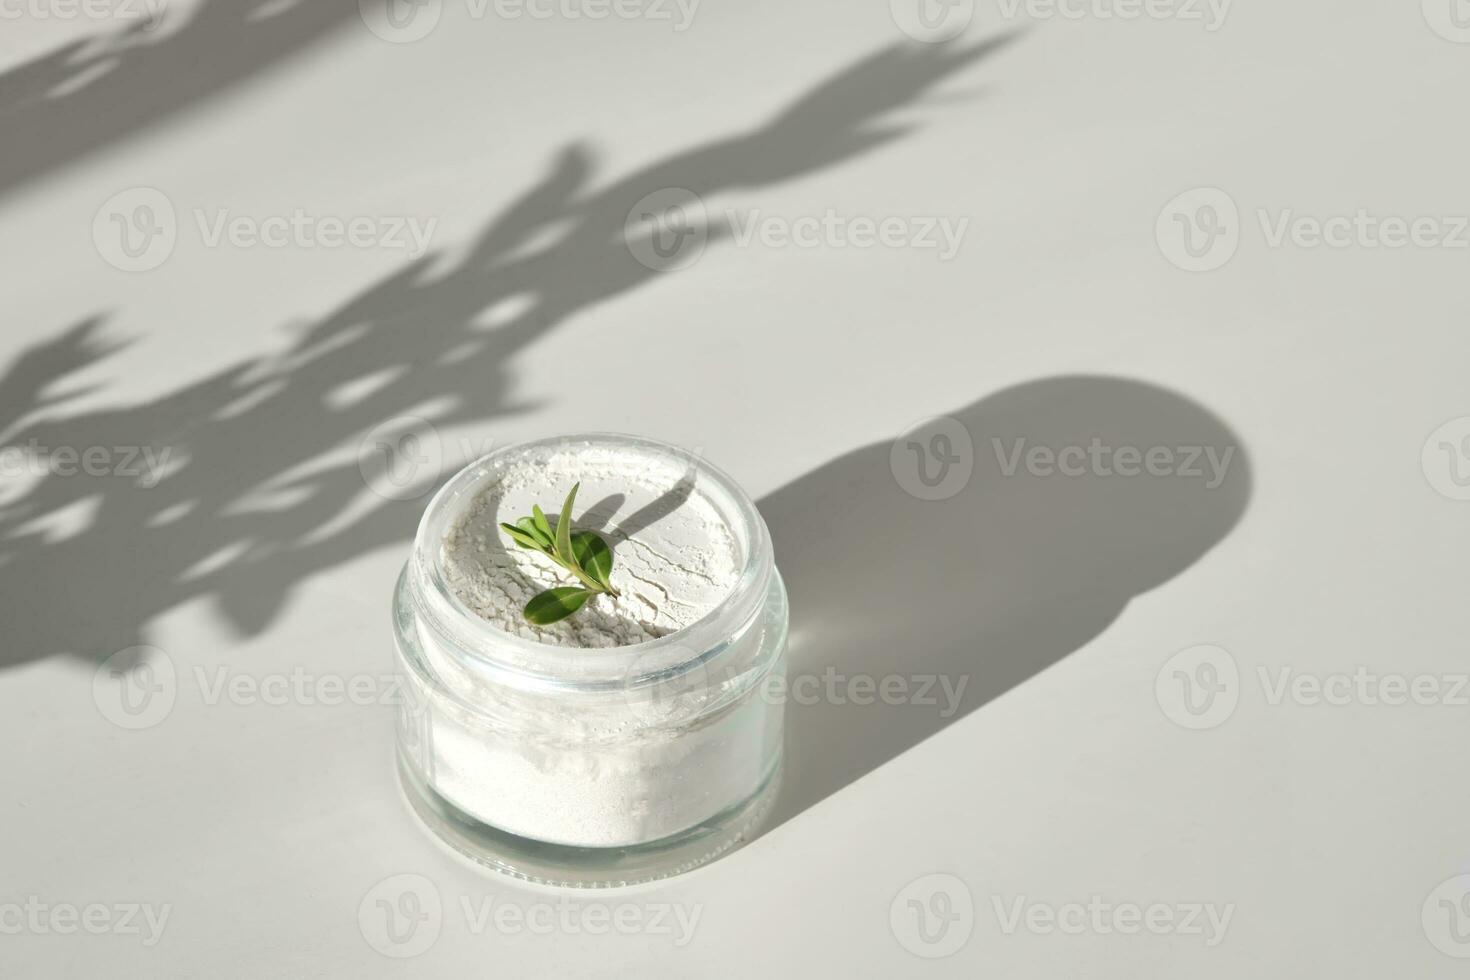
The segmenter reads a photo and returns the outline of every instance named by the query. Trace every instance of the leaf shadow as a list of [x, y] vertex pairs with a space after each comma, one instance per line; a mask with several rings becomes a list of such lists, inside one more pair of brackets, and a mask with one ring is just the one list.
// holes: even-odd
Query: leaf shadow
[[[319, 320], [300, 328], [281, 352], [243, 359], [134, 404], [80, 408], [74, 375], [99, 368], [119, 348], [103, 334], [103, 317], [90, 318], [22, 354], [0, 378], [0, 404], [8, 408], [0, 443], [29, 460], [25, 474], [0, 490], [0, 609], [9, 627], [0, 668], [63, 652], [96, 659], [147, 641], [156, 618], [186, 603], [204, 599], [238, 635], [256, 636], [276, 620], [303, 582], [341, 563], [410, 540], [427, 493], [444, 477], [444, 461], [420, 435], [459, 426], [482, 432], [524, 408], [513, 396], [516, 360], [526, 348], [570, 317], [654, 281], [662, 274], [636, 261], [625, 240], [627, 214], [652, 191], [679, 186], [707, 198], [737, 190], [757, 189], [847, 162], [895, 139], [904, 131], [884, 120], [946, 79], [1000, 51], [1012, 38], [1008, 34], [967, 45], [891, 45], [850, 64], [750, 130], [689, 148], [597, 186], [593, 154], [577, 143], [560, 150], [543, 177], [487, 224], [461, 256], [430, 254], [365, 288]], [[86, 450], [142, 449], [141, 473], [57, 471], [55, 449]], [[633, 522], [658, 519], [653, 510]]]

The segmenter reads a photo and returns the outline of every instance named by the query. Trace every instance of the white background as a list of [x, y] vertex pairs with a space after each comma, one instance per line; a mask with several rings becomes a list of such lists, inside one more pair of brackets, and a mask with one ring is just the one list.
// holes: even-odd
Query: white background
[[[1470, 510], [1452, 478], [1470, 422], [1425, 445], [1444, 423], [1470, 416], [1465, 247], [1272, 244], [1267, 230], [1284, 215], [1453, 218], [1468, 213], [1464, 100], [1470, 55], [1444, 4], [1237, 3], [1214, 15], [1110, 17], [1128, 4], [1073, 4], [1070, 17], [980, 0], [951, 45], [910, 40], [882, 0], [704, 0], [691, 20], [509, 16], [443, 0], [434, 29], [411, 44], [376, 37], [352, 3], [242, 4], [174, 5], [157, 31], [119, 40], [116, 20], [57, 20], [55, 4], [15, 8], [0, 32], [0, 218], [6, 363], [49, 344], [0, 383], [4, 445], [168, 446], [192, 462], [148, 491], [117, 475], [5, 477], [0, 884], [0, 972], [9, 977], [732, 976], [1461, 976], [1470, 946], [1470, 905], [1457, 909], [1469, 870], [1464, 704], [1275, 703], [1260, 675], [1449, 677], [1466, 671], [1465, 558]], [[861, 733], [800, 757], [802, 806], [747, 848], [684, 877], [626, 892], [561, 897], [482, 873], [437, 846], [406, 811], [391, 771], [392, 707], [208, 695], [196, 678], [375, 677], [391, 670], [387, 600], [424, 499], [385, 501], [357, 471], [358, 448], [376, 424], [410, 414], [434, 421], [443, 476], [490, 446], [567, 430], [628, 430], [700, 448], [763, 502], [793, 591], [793, 670], [877, 647], [970, 675], [979, 701], [941, 724], [928, 708], [819, 704], [792, 731]], [[927, 217], [969, 221], [956, 256], [916, 247], [777, 247], [715, 234], [691, 267], [659, 275], [633, 263], [620, 240], [623, 217], [642, 194], [672, 185], [699, 190], [711, 216]], [[1059, 432], [1125, 442], [1202, 433], [1237, 447], [1232, 497], [1184, 479], [1026, 475], [996, 484], [992, 435], [1051, 443]], [[415, 216], [437, 221], [425, 260], [393, 248], [209, 247], [194, 214]], [[972, 428], [977, 477], [949, 502], [914, 501], [888, 470], [889, 446], [918, 419], [1004, 419], [1005, 431]], [[1006, 928], [1015, 902], [1059, 910], [1097, 897], [1110, 905], [1231, 907], [1225, 935]], [[176, 669], [171, 711], [141, 731], [110, 722], [93, 687], [99, 660], [144, 642]], [[176, 246], [155, 269], [127, 273], [93, 218], [116, 193], [157, 188], [176, 210]], [[1177, 723], [1155, 683], [1174, 655], [1207, 643], [1236, 665], [1233, 713], [1198, 731]], [[1194, 188], [1220, 188], [1237, 209], [1219, 269], [1185, 272], [1160, 212]], [[162, 938], [16, 922], [34, 904], [170, 907]], [[402, 875], [421, 875], [441, 904], [414, 946], [384, 942], [376, 897], [400, 900]], [[693, 934], [569, 930], [591, 903], [698, 914]], [[475, 253], [475, 240], [553, 173], [531, 229]], [[483, 900], [554, 911], [554, 929], [476, 924]], [[1092, 489], [1155, 509], [1110, 522], [1083, 508]], [[933, 945], [917, 934], [910, 900], [956, 917]], [[194, 510], [153, 528], [154, 500]], [[968, 60], [961, 52], [1011, 32], [1009, 43]], [[1191, 506], [1216, 522], [1195, 542]]]

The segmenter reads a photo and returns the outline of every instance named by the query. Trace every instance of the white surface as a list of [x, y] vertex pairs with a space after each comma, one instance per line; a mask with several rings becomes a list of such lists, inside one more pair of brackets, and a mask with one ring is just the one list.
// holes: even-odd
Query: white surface
[[[0, 105], [56, 94], [4, 116], [0, 174], [8, 358], [92, 320], [107, 357], [40, 355], [0, 382], [6, 445], [171, 446], [191, 461], [149, 492], [88, 475], [5, 482], [35, 512], [3, 513], [5, 795], [0, 801], [0, 973], [9, 976], [1010, 976], [1463, 975], [1466, 879], [1465, 704], [1271, 703], [1280, 670], [1441, 678], [1464, 673], [1467, 504], [1445, 468], [1464, 428], [1431, 433], [1470, 414], [1465, 248], [1273, 247], [1257, 215], [1463, 216], [1469, 53], [1444, 4], [1234, 3], [1218, 30], [1179, 19], [1040, 18], [1002, 50], [940, 72], [949, 51], [904, 43], [886, 2], [704, 2], [686, 31], [652, 20], [475, 17], [451, 0], [425, 39], [393, 45], [367, 31], [353, 4], [266, 5], [254, 20], [219, 0], [175, 35], [192, 6], [120, 58], [23, 63], [111, 26], [28, 16], [4, 25]], [[639, 432], [704, 450], [767, 508], [794, 607], [793, 666], [941, 664], [984, 703], [941, 724], [931, 706], [793, 705], [793, 726], [813, 736], [786, 820], [748, 848], [686, 877], [632, 893], [561, 898], [481, 874], [435, 846], [400, 803], [390, 764], [392, 707], [323, 702], [355, 678], [369, 701], [389, 668], [388, 597], [423, 500], [386, 501], [358, 471], [356, 449], [378, 424], [408, 414], [434, 420], [447, 472], [494, 443], [593, 427]], [[957, 255], [919, 248], [777, 247], [720, 233], [691, 267], [659, 275], [630, 260], [620, 236], [638, 198], [669, 186], [699, 191], [723, 230], [725, 208], [777, 218], [916, 216], [968, 221]], [[1208, 437], [1240, 446], [1232, 492], [1211, 497], [1179, 478], [996, 477], [991, 433], [1032, 440]], [[395, 250], [206, 246], [192, 211], [241, 215], [405, 216], [438, 221], [422, 262]], [[1005, 929], [1017, 900], [1057, 910], [1091, 901], [1233, 908], [1224, 937]], [[958, 412], [974, 429], [976, 477], [947, 503], [904, 496], [888, 470], [889, 446], [913, 421]], [[135, 186], [161, 190], [180, 217], [173, 255], [147, 273], [104, 262], [91, 231], [104, 202]], [[1239, 670], [1234, 714], [1204, 731], [1175, 724], [1154, 691], [1172, 656], [1204, 643], [1225, 649]], [[1215, 272], [1185, 272], [1170, 262], [1168, 203], [1194, 188], [1221, 188], [1240, 213], [1236, 254]], [[142, 641], [160, 685], [175, 668], [172, 710], [128, 731], [98, 709], [119, 690], [96, 660]], [[8, 909], [32, 900], [50, 905], [168, 905], [162, 938], [23, 924]], [[915, 583], [913, 610], [887, 621], [840, 576]], [[959, 918], [935, 945], [918, 938], [908, 899], [930, 900], [934, 873]], [[1004, 7], [981, 0], [960, 46], [1004, 33]], [[409, 910], [429, 917], [395, 946], [380, 901]], [[857, 562], [890, 534], [909, 544], [891, 566]], [[593, 935], [599, 902], [627, 931]], [[17, 414], [64, 390], [77, 393], [23, 422]], [[651, 380], [635, 392], [613, 382], [636, 368]]]

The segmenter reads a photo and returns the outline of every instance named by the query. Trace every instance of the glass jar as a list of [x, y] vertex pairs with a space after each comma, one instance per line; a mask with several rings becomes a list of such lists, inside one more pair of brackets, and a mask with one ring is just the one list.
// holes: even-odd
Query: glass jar
[[[463, 469], [436, 494], [426, 510], [392, 601], [397, 665], [403, 688], [397, 731], [399, 772], [415, 812], [450, 846], [484, 865], [526, 880], [573, 886], [609, 886], [663, 878], [703, 864], [749, 839], [768, 811], [779, 782], [784, 704], [768, 694], [784, 675], [788, 609], [766, 526], [750, 499], [727, 474], [677, 447], [628, 435], [596, 434], [548, 439], [498, 450]], [[648, 642], [603, 649], [567, 647], [510, 634], [470, 611], [445, 584], [443, 542], [447, 533], [476, 495], [512, 466], [534, 465], [551, 453], [577, 452], [584, 446], [636, 455], [652, 469], [674, 467], [714, 506], [736, 542], [742, 571], [728, 595], [694, 624]]]

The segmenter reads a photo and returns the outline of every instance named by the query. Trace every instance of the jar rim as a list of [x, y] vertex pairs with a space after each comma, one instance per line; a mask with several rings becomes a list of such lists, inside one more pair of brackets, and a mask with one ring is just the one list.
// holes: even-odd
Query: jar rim
[[[470, 665], [499, 674], [506, 671], [536, 681], [599, 687], [653, 682], [707, 661], [757, 617], [767, 592], [774, 565], [769, 530], [751, 498], [729, 474], [697, 453], [668, 442], [618, 432], [588, 432], [553, 436], [503, 446], [464, 466], [433, 495], [419, 522], [410, 563], [410, 597], [420, 617]], [[632, 447], [685, 460], [696, 481], [706, 481], [730, 506], [731, 531], [744, 547], [743, 564], [737, 580], [719, 602], [693, 623], [660, 637], [621, 646], [593, 649], [548, 643], [510, 633], [474, 612], [449, 588], [443, 572], [443, 529], [455, 503], [507, 457], [544, 447], [571, 446], [577, 444]]]

